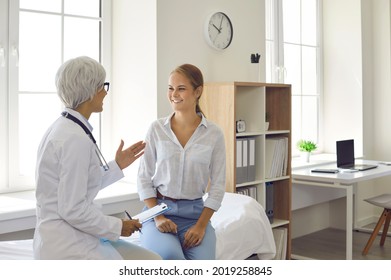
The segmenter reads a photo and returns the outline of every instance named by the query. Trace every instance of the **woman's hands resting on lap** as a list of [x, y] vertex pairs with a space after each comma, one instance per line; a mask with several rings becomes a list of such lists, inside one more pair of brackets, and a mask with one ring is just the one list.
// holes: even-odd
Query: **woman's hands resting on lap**
[[167, 218], [163, 215], [160, 215], [154, 218], [156, 227], [157, 227], [160, 232], [167, 233], [177, 233], [177, 225], [171, 220]]
[[[205, 234], [205, 229], [200, 226], [196, 225], [192, 226], [185, 234], [183, 247], [185, 248], [189, 248], [197, 246], [200, 244]], [[171, 220], [167, 218], [163, 215], [159, 215], [161, 216], [155, 217], [155, 224], [159, 231], [165, 233], [177, 233], [177, 225]]]

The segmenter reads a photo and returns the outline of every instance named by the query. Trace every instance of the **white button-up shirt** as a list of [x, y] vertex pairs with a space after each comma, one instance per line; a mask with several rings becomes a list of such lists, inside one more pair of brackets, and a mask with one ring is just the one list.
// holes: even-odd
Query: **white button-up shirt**
[[201, 198], [205, 193], [210, 181], [210, 186], [204, 206], [212, 209], [216, 211], [221, 205], [225, 190], [226, 161], [224, 135], [222, 131], [219, 127], [202, 116], [202, 121], [184, 147], [179, 142], [171, 128], [170, 122], [174, 113], [167, 117], [154, 121], [148, 130], [145, 141], [146, 146], [144, 155], [140, 162], [138, 177], [138, 190], [141, 201], [149, 198], [156, 197], [156, 188], [164, 196], [179, 199], [189, 199], [191, 200]]
[[[101, 238], [112, 240], [118, 240], [122, 227], [122, 221], [117, 218], [104, 215], [99, 206], [94, 203], [94, 199], [100, 190], [123, 177], [123, 173], [115, 161], [109, 162], [109, 171], [104, 171], [96, 154], [95, 146], [89, 137], [81, 127], [73, 121], [61, 116], [46, 132], [39, 147], [37, 160], [36, 175], [37, 221], [34, 237], [34, 257], [40, 259], [102, 259], [121, 258], [117, 251], [107, 242], [101, 242]], [[74, 110], [65, 109], [71, 114], [92, 130], [91, 126], [83, 116]]]

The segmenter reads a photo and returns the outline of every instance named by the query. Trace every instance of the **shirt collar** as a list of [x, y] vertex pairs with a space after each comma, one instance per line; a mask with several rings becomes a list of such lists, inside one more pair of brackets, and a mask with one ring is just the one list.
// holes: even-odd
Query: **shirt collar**
[[[196, 113], [202, 117], [202, 118], [200, 123], [199, 126], [203, 125], [204, 126], [207, 128], [208, 125], [206, 117], [200, 112]], [[164, 123], [164, 126], [170, 126], [170, 121], [173, 116], [174, 116], [175, 112], [172, 112], [166, 119]]]

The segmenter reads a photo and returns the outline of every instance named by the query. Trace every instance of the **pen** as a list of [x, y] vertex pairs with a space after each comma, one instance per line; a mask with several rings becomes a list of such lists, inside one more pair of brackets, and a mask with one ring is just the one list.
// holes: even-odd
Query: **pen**
[[[125, 213], [130, 220], [132, 220], [132, 218], [129, 213], [125, 210]], [[141, 229], [138, 229], [138, 230], [142, 235], [142, 233]]]

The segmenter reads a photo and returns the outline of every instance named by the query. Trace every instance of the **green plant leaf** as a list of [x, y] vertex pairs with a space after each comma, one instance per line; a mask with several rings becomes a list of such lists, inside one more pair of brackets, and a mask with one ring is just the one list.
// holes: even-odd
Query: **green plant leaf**
[[307, 152], [311, 152], [317, 149], [317, 145], [313, 142], [309, 140], [304, 140], [302, 139], [297, 142], [297, 147], [300, 151]]

